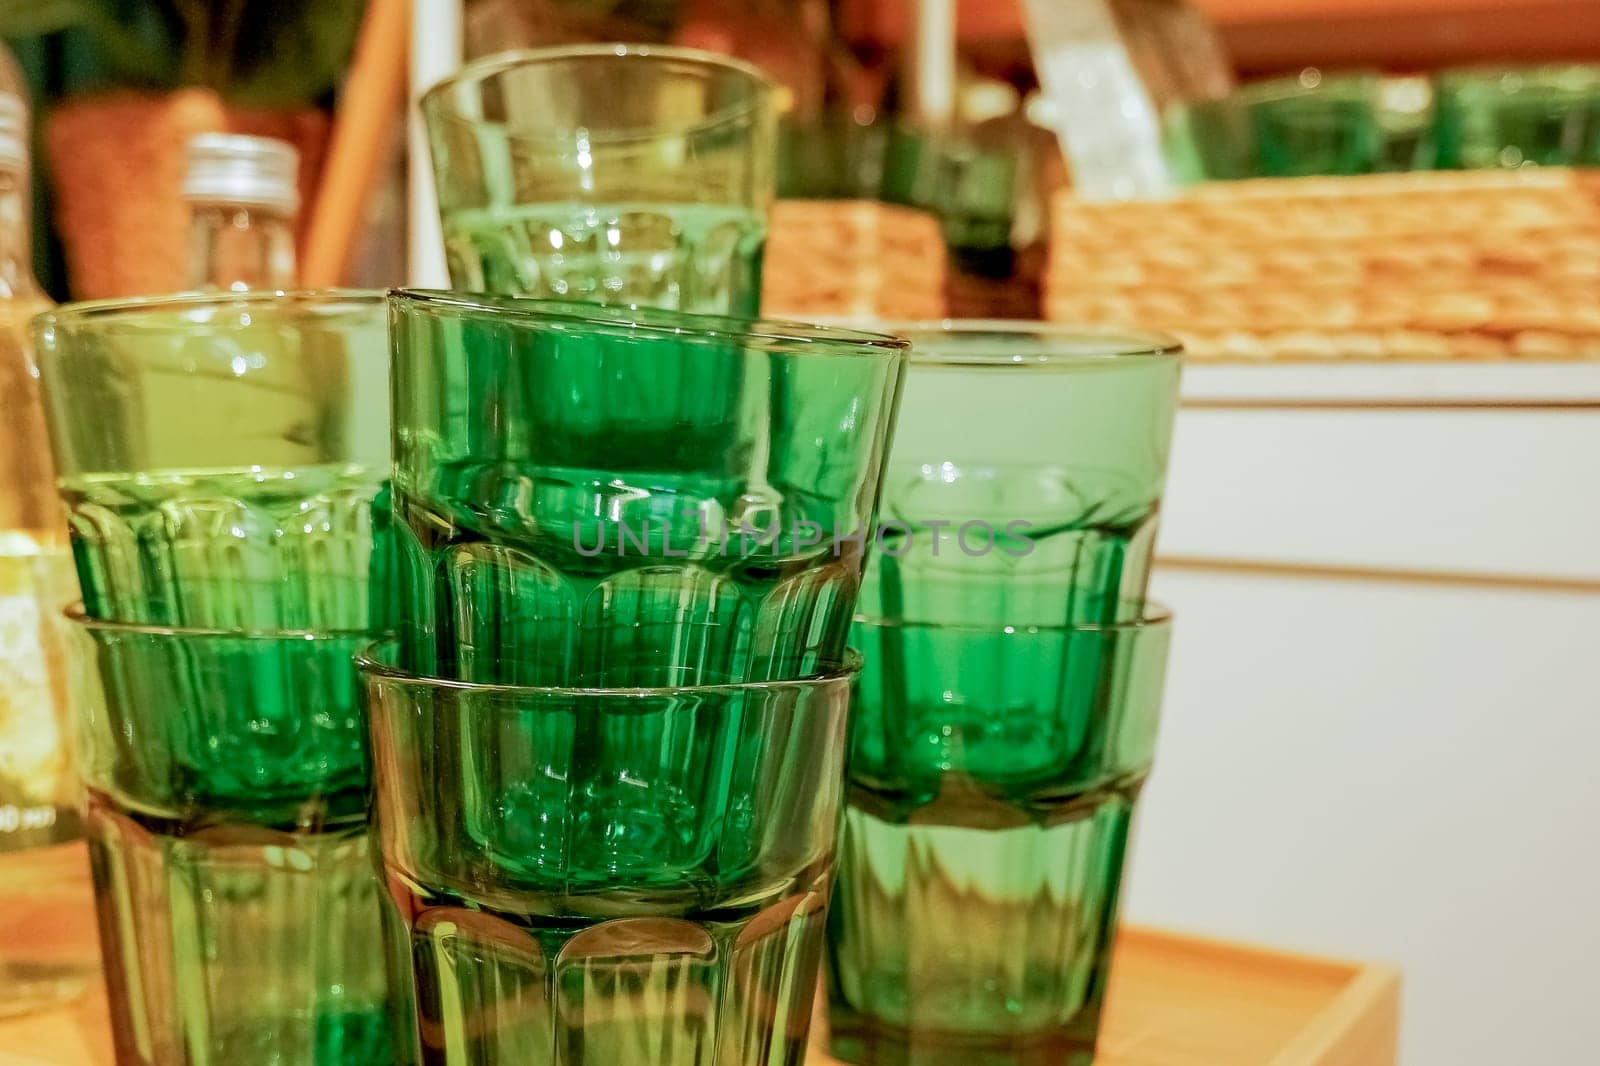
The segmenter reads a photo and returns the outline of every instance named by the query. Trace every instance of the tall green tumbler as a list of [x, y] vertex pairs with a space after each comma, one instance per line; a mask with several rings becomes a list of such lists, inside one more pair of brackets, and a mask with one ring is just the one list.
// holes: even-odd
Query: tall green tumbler
[[1106, 985], [1130, 820], [1152, 759], [1170, 636], [1170, 617], [1153, 609], [1137, 622], [1056, 627], [860, 622], [854, 636], [867, 664], [854, 694], [846, 824], [828, 934], [830, 1035], [833, 1054], [845, 1061], [883, 1066], [1088, 1066], [1093, 1056]]
[[[777, 146], [775, 85], [751, 66], [711, 53], [652, 45], [593, 45], [512, 52], [473, 63], [427, 92], [421, 103], [435, 171], [450, 280], [455, 290], [750, 317], [759, 311], [768, 208], [773, 197]], [[598, 410], [640, 432], [664, 433], [695, 419], [710, 433], [738, 416], [726, 407], [749, 388], [738, 360], [706, 360], [685, 380], [676, 361], [662, 367], [649, 347], [613, 345], [594, 348], [580, 366], [547, 365], [540, 374], [552, 402], [574, 410], [568, 424], [547, 415], [546, 426], [565, 436], [581, 433]]]
[[381, 646], [361, 662], [372, 734], [375, 837], [414, 977], [417, 1038], [430, 1066], [801, 1066], [814, 998], [842, 802], [846, 713], [857, 657], [811, 677], [758, 684], [666, 688], [568, 689], [452, 682], [405, 673], [392, 646]]
[[409, 1061], [408, 1049], [392, 1041], [393, 1011], [381, 944], [379, 883], [367, 844], [367, 765], [354, 655], [369, 638], [363, 633], [246, 634], [111, 623], [78, 617], [74, 630], [88, 836], [117, 1061], [125, 1066], [234, 1066], [245, 1062], [283, 1066], [388, 1066]]
[[[406, 667], [423, 674], [479, 682], [612, 687], [693, 685], [800, 677], [844, 653], [905, 361], [906, 343], [883, 335], [786, 323], [445, 293], [393, 293], [395, 422], [394, 535]], [[634, 361], [652, 366], [643, 379], [625, 370]]]
[[363, 630], [369, 626], [370, 506], [389, 472], [388, 341], [383, 297], [378, 294], [322, 292], [277, 294], [223, 294], [67, 305], [34, 320], [48, 425], [86, 612], [94, 619], [172, 626], [267, 632], [281, 630]]
[[1162, 336], [1100, 332], [1041, 323], [960, 321], [938, 325], [890, 326], [913, 344], [899, 417], [885, 475], [878, 546], [870, 561], [858, 612], [869, 618], [919, 622], [1055, 626], [1137, 619], [1147, 585], [1177, 405], [1180, 361], [1176, 342]]
[[767, 209], [773, 196], [776, 143], [775, 86], [755, 68], [713, 53], [651, 45], [590, 45], [512, 52], [473, 63], [426, 93], [421, 104], [432, 150], [451, 282], [456, 289], [721, 314], [753, 314], [758, 310]]

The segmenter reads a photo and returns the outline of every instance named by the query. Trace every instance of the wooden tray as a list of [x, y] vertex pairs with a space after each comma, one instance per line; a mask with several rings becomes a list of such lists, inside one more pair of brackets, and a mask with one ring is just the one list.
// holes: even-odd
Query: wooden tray
[[[1142, 929], [1125, 929], [1120, 937], [1098, 1066], [1394, 1066], [1399, 1008], [1399, 976], [1392, 969], [1281, 953], [1228, 943]], [[113, 1062], [106, 1030], [104, 997], [98, 990], [69, 1009], [0, 1022], [0, 1066], [108, 1066]], [[820, 1020], [807, 1066], [832, 1066]]]
[[[1283, 953], [1225, 942], [1139, 928], [1125, 928], [1120, 935], [1096, 1066], [1392, 1066], [1396, 1063], [1400, 982], [1398, 973], [1389, 968]], [[837, 1066], [827, 1054], [824, 1021], [818, 1016], [807, 1066]]]

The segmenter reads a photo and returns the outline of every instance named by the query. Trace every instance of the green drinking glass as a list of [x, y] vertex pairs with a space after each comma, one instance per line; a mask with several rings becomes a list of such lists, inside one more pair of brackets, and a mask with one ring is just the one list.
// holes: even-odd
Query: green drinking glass
[[1107, 979], [1130, 821], [1152, 759], [1170, 638], [1170, 616], [1153, 608], [1136, 622], [1058, 627], [858, 622], [854, 638], [867, 663], [854, 693], [846, 820], [827, 936], [830, 1051], [847, 1062], [897, 1066], [1087, 1066], [1093, 1059]]
[[388, 643], [361, 660], [372, 739], [375, 795], [373, 825], [401, 942], [392, 955], [410, 954], [422, 1061], [439, 1066], [798, 1066], [802, 1062], [815, 989], [842, 802], [846, 710], [859, 659], [809, 678], [748, 685], [625, 689], [566, 689], [473, 684], [420, 677], [398, 669], [399, 648]]
[[367, 845], [365, 733], [353, 656], [371, 638], [361, 633], [244, 634], [101, 622], [78, 616], [73, 629], [89, 843], [117, 1061], [128, 1066], [224, 1066], [235, 1063], [273, 1063], [282, 1066], [385, 1066], [410, 1059], [393, 1040], [394, 1010], [380, 944], [380, 883]]
[[1168, 115], [1167, 153], [1179, 178], [1187, 181], [1373, 173], [1384, 165], [1384, 139], [1380, 113], [1380, 78], [1372, 72], [1352, 72], [1328, 76], [1310, 69], [1297, 77], [1268, 80], [1243, 87], [1224, 98], [1179, 105]]
[[1055, 626], [1136, 619], [1147, 586], [1173, 430], [1181, 363], [1177, 342], [1157, 335], [1112, 333], [1039, 323], [960, 321], [884, 327], [911, 339], [912, 354], [883, 488], [879, 533], [860, 596], [859, 613], [871, 618], [921, 622]]
[[[471, 681], [546, 685], [671, 686], [798, 677], [843, 654], [853, 611], [905, 359], [906, 342], [875, 334], [782, 323], [447, 293], [399, 292], [393, 295], [395, 429], [394, 526], [398, 598], [406, 666], [420, 673]], [[653, 368], [643, 379], [622, 371], [637, 362]]]
[[806, 121], [787, 120], [780, 125], [778, 138], [776, 191], [779, 198], [822, 200], [877, 200], [882, 198], [890, 130], [886, 124], [858, 121], [852, 113], [832, 112]]
[[651, 45], [590, 45], [510, 52], [471, 64], [424, 94], [421, 104], [434, 164], [451, 283], [456, 289], [722, 314], [753, 314], [758, 310], [767, 212], [773, 193], [777, 129], [774, 84], [752, 66], [713, 53]]
[[37, 317], [34, 326], [46, 412], [85, 609], [93, 618], [158, 625], [255, 631], [367, 629], [369, 622], [369, 564], [373, 541], [370, 508], [389, 471], [387, 320], [382, 294], [325, 292], [274, 294], [229, 293], [69, 305]]
[[1600, 163], [1600, 66], [1559, 65], [1527, 68], [1483, 67], [1443, 71], [1435, 77], [1435, 108], [1431, 140], [1436, 168], [1444, 169], [1511, 168], [1527, 165], [1566, 166]]

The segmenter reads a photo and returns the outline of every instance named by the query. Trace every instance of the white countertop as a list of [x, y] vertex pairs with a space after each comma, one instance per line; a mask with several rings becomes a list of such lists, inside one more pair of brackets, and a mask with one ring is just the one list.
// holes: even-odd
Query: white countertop
[[1405, 363], [1355, 362], [1211, 363], [1191, 361], [1185, 365], [1182, 392], [1186, 406], [1279, 406], [1600, 407], [1600, 361], [1596, 360], [1561, 362], [1430, 362]]

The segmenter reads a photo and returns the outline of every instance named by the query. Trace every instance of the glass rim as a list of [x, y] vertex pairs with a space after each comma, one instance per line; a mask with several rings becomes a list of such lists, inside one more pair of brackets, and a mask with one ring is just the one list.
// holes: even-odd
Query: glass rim
[[[777, 83], [756, 65], [732, 56], [686, 46], [620, 42], [597, 42], [508, 49], [471, 60], [452, 74], [431, 85], [417, 99], [424, 114], [435, 112], [459, 115], [459, 109], [442, 104], [454, 92], [467, 87], [478, 87], [516, 68], [574, 60], [644, 59], [736, 74], [748, 79], [757, 91], [749, 97], [696, 120], [673, 126], [586, 130], [590, 140], [596, 143], [629, 140], [665, 133], [691, 134], [728, 125], [747, 117], [777, 93]], [[528, 142], [568, 142], [572, 136], [553, 134], [515, 134], [511, 139]]]
[[99, 321], [116, 321], [142, 314], [225, 307], [335, 308], [342, 305], [358, 308], [384, 306], [387, 290], [331, 287], [236, 291], [201, 291], [68, 302], [40, 312], [31, 320], [35, 331], [57, 326], [72, 327]]
[[89, 632], [159, 637], [166, 639], [199, 638], [268, 643], [304, 643], [326, 641], [356, 641], [369, 644], [375, 639], [371, 629], [250, 630], [215, 627], [190, 627], [150, 622], [131, 622], [96, 618], [89, 615], [80, 601], [62, 609], [61, 614], [67, 621]]
[[839, 352], [893, 356], [903, 355], [912, 343], [901, 337], [858, 329], [775, 319], [694, 314], [646, 307], [604, 305], [439, 289], [401, 288], [389, 292], [390, 307], [426, 313], [442, 312], [523, 321], [534, 327], [562, 331], [579, 328], [615, 337], [656, 337], [703, 343], [735, 343], [747, 348], [795, 352], [813, 345], [836, 347]]
[[[970, 367], [1056, 367], [1100, 364], [1112, 361], [1146, 359], [1159, 361], [1182, 362], [1183, 344], [1173, 336], [1154, 331], [1037, 320], [944, 318], [923, 320], [873, 320], [880, 329], [906, 339], [911, 347], [910, 364]], [[1053, 341], [1088, 345], [1091, 350], [1057, 353], [1043, 351], [1035, 353], [963, 351], [929, 351], [918, 346], [918, 337], [977, 341], [986, 336], [1017, 339], [1038, 338], [1047, 344]]]
[[1216, 102], [1232, 102], [1244, 104], [1267, 103], [1302, 98], [1328, 92], [1355, 90], [1373, 95], [1374, 99], [1383, 77], [1378, 69], [1370, 67], [1331, 68], [1317, 68], [1318, 78], [1312, 85], [1302, 80], [1303, 72], [1293, 73], [1247, 82], [1238, 86], [1233, 93]]
[[[1431, 79], [1435, 84], [1451, 88], [1473, 86], [1500, 88], [1504, 79], [1513, 76], [1526, 79], [1520, 88], [1594, 89], [1600, 86], [1600, 63], [1554, 61], [1545, 63], [1518, 64], [1492, 62], [1451, 66], [1434, 71]], [[1555, 85], [1550, 79], [1559, 79]]]
[[853, 624], [880, 630], [931, 630], [976, 635], [1009, 636], [1032, 634], [1107, 633], [1113, 634], [1171, 630], [1174, 616], [1173, 611], [1162, 603], [1148, 602], [1142, 607], [1139, 618], [1116, 622], [1055, 624], [962, 623], [910, 620], [898, 618], [879, 618], [858, 613], [853, 618]]
[[475, 682], [417, 674], [383, 661], [377, 656], [378, 649], [394, 643], [397, 638], [390, 636], [371, 641], [355, 655], [354, 663], [363, 679], [392, 684], [411, 691], [424, 690], [506, 695], [527, 698], [574, 700], [601, 699], [654, 699], [670, 697], [797, 689], [810, 690], [853, 681], [862, 671], [863, 656], [853, 648], [845, 648], [842, 661], [825, 665], [820, 671], [803, 677], [758, 681], [665, 686], [560, 686]]

